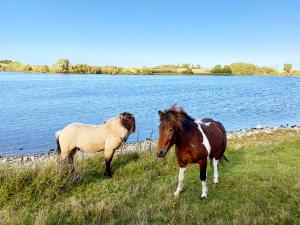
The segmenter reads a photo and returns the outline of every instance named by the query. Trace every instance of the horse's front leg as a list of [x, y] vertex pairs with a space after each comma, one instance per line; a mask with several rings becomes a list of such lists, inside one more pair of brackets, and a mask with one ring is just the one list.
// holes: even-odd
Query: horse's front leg
[[186, 168], [184, 167], [180, 167], [179, 170], [178, 185], [176, 191], [174, 192], [174, 196], [177, 197], [178, 197], [183, 188], [184, 175], [185, 171]]
[[108, 177], [112, 177], [111, 166], [111, 162], [113, 158], [114, 150], [112, 149], [105, 149], [104, 153], [105, 163], [105, 170], [104, 175]]
[[208, 190], [206, 184], [206, 175], [207, 163], [207, 159], [203, 159], [199, 161], [200, 169], [200, 178], [202, 185], [202, 191], [201, 198], [207, 198], [207, 194]]

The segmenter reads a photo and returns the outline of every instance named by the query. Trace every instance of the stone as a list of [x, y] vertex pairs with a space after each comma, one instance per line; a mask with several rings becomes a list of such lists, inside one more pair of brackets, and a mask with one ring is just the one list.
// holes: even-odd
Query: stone
[[257, 124], [255, 128], [258, 129], [262, 129], [262, 128], [261, 124]]

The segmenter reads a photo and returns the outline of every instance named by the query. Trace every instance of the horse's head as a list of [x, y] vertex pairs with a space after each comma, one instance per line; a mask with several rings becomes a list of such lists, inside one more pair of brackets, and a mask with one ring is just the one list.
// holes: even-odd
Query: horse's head
[[182, 113], [185, 113], [181, 108], [174, 106], [173, 107], [163, 112], [162, 111], [158, 111], [158, 112], [160, 119], [159, 132], [159, 136], [157, 148], [157, 155], [160, 159], [161, 158], [165, 157], [170, 148], [175, 144], [176, 138], [178, 134], [182, 129], [182, 122], [184, 118]]
[[128, 130], [129, 134], [134, 133], [135, 131], [135, 119], [133, 114], [126, 112], [124, 112], [120, 114], [120, 117], [121, 125]]

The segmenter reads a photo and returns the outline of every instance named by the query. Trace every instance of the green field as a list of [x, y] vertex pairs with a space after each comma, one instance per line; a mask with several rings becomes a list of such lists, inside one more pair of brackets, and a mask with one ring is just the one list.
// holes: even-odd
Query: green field
[[220, 182], [216, 187], [212, 183], [212, 169], [208, 167], [208, 199], [200, 201], [201, 187], [198, 165], [188, 165], [186, 172], [184, 190], [179, 198], [174, 198], [172, 194], [176, 190], [178, 170], [173, 150], [170, 150], [168, 157], [164, 160], [157, 160], [154, 150], [120, 155], [114, 159], [112, 164], [114, 175], [112, 179], [107, 179], [103, 177], [104, 162], [102, 157], [97, 156], [87, 159], [77, 161], [76, 172], [71, 174], [66, 173], [58, 174], [54, 162], [32, 167], [0, 165], [0, 224], [238, 224], [300, 224], [300, 132], [296, 130], [279, 130], [271, 134], [258, 134], [229, 140], [229, 147], [226, 154], [231, 162], [219, 167]]

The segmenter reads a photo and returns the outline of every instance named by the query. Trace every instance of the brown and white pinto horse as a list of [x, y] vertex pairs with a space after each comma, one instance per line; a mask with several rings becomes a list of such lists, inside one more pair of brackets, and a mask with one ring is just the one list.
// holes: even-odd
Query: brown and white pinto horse
[[218, 183], [218, 171], [217, 167], [219, 159], [223, 159], [227, 160], [224, 154], [227, 143], [227, 139], [225, 129], [221, 123], [208, 118], [200, 120], [196, 120], [190, 117], [181, 107], [174, 106], [167, 110], [158, 112], [160, 118], [159, 133], [159, 137], [157, 149], [157, 156], [161, 158], [165, 157], [172, 145], [175, 145], [175, 152], [177, 157], [180, 170], [179, 171], [179, 181], [177, 189], [173, 195], [178, 196], [182, 192], [185, 168], [188, 163], [199, 163], [200, 167], [200, 178], [202, 182], [202, 191], [201, 198], [207, 198], [206, 173], [208, 159], [213, 160], [214, 174], [213, 183]]

